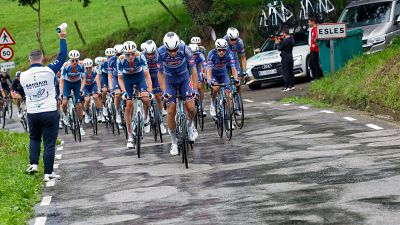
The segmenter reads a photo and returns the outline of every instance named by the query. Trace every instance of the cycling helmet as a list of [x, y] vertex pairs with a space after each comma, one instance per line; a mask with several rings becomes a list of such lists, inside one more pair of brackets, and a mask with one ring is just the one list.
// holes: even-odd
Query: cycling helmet
[[144, 43], [145, 44], [144, 47], [144, 51], [147, 53], [152, 53], [156, 51], [157, 47], [154, 41], [153, 40], [149, 40]]
[[84, 59], [83, 63], [85, 68], [89, 67], [93, 67], [93, 63], [92, 59], [88, 58], [87, 58], [85, 59]]
[[7, 69], [3, 67], [1, 69], [1, 73], [6, 73], [7, 71]]
[[191, 51], [193, 53], [197, 53], [199, 50], [199, 48], [197, 44], [189, 44], [188, 47]]
[[96, 57], [95, 59], [95, 63], [96, 65], [100, 65], [102, 63], [102, 59], [104, 58], [101, 57]]
[[123, 45], [119, 44], [116, 44], [114, 47], [115, 52], [118, 54], [122, 54], [123, 50]]
[[191, 40], [192, 45], [193, 44], [197, 44], [197, 45], [201, 44], [201, 40], [200, 37], [192, 37]]
[[239, 32], [236, 28], [230, 27], [227, 31], [227, 35], [229, 39], [237, 39], [239, 36]]
[[180, 43], [187, 45], [186, 44], [183, 40], [180, 40]]
[[18, 77], [19, 78], [21, 74], [21, 71], [17, 71], [16, 73], [16, 77]]
[[136, 46], [135, 42], [131, 41], [126, 41], [125, 43], [124, 41], [123, 48], [124, 53], [132, 53], [136, 52], [137, 48], [137, 44]]
[[141, 47], [141, 51], [144, 51], [145, 50], [145, 46], [146, 44], [147, 43], [143, 42], [140, 47]]
[[71, 50], [69, 53], [69, 58], [72, 59], [79, 59], [80, 58], [80, 54], [79, 51], [75, 50]]
[[167, 49], [172, 50], [178, 48], [180, 41], [180, 40], [176, 33], [172, 32], [168, 32], [164, 37], [163, 42]]
[[115, 55], [115, 51], [114, 48], [107, 48], [105, 51], [105, 55], [108, 57], [113, 56]]
[[226, 49], [228, 48], [228, 44], [226, 40], [224, 39], [217, 39], [215, 43], [216, 49]]

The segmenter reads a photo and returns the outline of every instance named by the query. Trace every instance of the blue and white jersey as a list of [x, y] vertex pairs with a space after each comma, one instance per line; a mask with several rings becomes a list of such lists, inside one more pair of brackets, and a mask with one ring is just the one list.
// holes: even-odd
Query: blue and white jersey
[[200, 70], [202, 65], [204, 69], [207, 65], [207, 62], [204, 55], [201, 51], [199, 51], [197, 57], [194, 56], [193, 59], [194, 57], [197, 72], [199, 77], [201, 72]]
[[99, 66], [99, 70], [101, 71], [101, 75], [108, 75], [108, 59], [104, 57], [103, 57]]
[[206, 55], [206, 48], [203, 46], [199, 46], [199, 50], [205, 57]]
[[173, 57], [167, 52], [167, 48], [163, 45], [158, 50], [159, 56], [158, 67], [159, 71], [163, 71], [165, 75], [170, 76], [177, 79], [182, 77], [182, 75], [190, 74], [189, 73], [188, 68], [188, 66], [190, 70], [192, 68], [196, 65], [195, 64], [192, 53], [190, 51], [186, 46], [186, 45], [181, 43], [179, 45], [177, 53], [175, 57]]
[[236, 61], [238, 58], [238, 53], [239, 55], [243, 55], [245, 54], [245, 50], [243, 40], [240, 38], [239, 37], [235, 45], [231, 45], [229, 41], [229, 39], [227, 35], [225, 35], [224, 38], [228, 43], [228, 49], [233, 52], [235, 59]]
[[81, 80], [82, 76], [85, 71], [82, 60], [81, 62], [80, 60], [76, 66], [72, 66], [70, 61], [66, 61], [68, 62], [65, 62], [61, 70], [61, 75], [62, 79], [63, 79], [70, 82], [76, 82]]
[[118, 75], [133, 75], [141, 72], [145, 70], [148, 70], [148, 68], [145, 56], [143, 55], [139, 52], [135, 52], [135, 53], [134, 57], [132, 61], [130, 61], [123, 55], [119, 56], [117, 63]]
[[86, 82], [85, 85], [91, 85], [95, 83], [96, 81], [97, 73], [94, 71], [93, 70], [90, 74], [87, 72], [85, 72], [83, 76], [86, 78]]
[[110, 74], [114, 77], [117, 77], [118, 76], [117, 63], [118, 58], [117, 56], [113, 56], [108, 59], [108, 74]]
[[225, 73], [227, 70], [227, 66], [233, 68], [235, 68], [235, 60], [232, 52], [228, 50], [226, 52], [224, 57], [219, 57], [216, 49], [214, 49], [210, 51], [208, 55], [208, 59], [207, 66], [213, 70], [213, 72], [218, 73]]
[[157, 75], [158, 71], [158, 66], [159, 56], [158, 51], [155, 51], [152, 59], [150, 59], [148, 58], [146, 53], [145, 52], [141, 53], [145, 56], [147, 62], [148, 68], [151, 76], [153, 76]]

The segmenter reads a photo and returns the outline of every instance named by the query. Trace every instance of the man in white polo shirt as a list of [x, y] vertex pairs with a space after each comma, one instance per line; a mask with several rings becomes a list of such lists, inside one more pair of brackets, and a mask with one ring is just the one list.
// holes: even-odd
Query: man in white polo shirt
[[58, 117], [55, 84], [55, 75], [61, 68], [66, 58], [67, 54], [66, 31], [59, 32], [60, 44], [60, 51], [57, 59], [47, 66], [43, 66], [43, 53], [39, 50], [35, 50], [30, 53], [29, 58], [30, 64], [30, 69], [21, 73], [20, 82], [23, 87], [26, 97], [27, 116], [30, 136], [30, 143], [29, 147], [30, 153], [30, 166], [26, 171], [31, 174], [37, 173], [40, 152], [41, 141], [43, 137], [44, 147], [44, 153], [43, 157], [44, 165], [45, 181], [61, 177], [53, 172], [53, 168], [55, 153], [55, 147], [58, 134]]

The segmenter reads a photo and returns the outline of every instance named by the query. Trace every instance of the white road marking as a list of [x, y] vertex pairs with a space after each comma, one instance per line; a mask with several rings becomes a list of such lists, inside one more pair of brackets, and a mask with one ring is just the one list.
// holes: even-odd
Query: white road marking
[[57, 147], [57, 151], [62, 151], [63, 150], [63, 146], [59, 146], [61, 147]]
[[55, 157], [55, 159], [60, 160], [61, 160], [62, 156], [62, 154], [56, 154]]
[[249, 103], [253, 103], [255, 101], [248, 99], [244, 99], [242, 100]]
[[267, 105], [272, 105], [274, 103], [270, 102], [264, 102], [260, 104]]
[[287, 103], [281, 105], [285, 106], [291, 106], [291, 104]]
[[65, 144], [64, 143], [64, 141], [61, 141], [61, 145]]
[[58, 169], [59, 165], [60, 164], [54, 164], [53, 167], [54, 169]]
[[55, 184], [55, 180], [51, 180], [46, 183], [46, 187], [53, 187]]
[[365, 125], [373, 129], [378, 130], [383, 130], [384, 128], [378, 126], [373, 124], [367, 124]]
[[49, 205], [52, 199], [52, 196], [47, 196], [43, 197], [43, 198], [40, 204], [41, 206], [45, 206]]
[[321, 110], [320, 112], [322, 113], [333, 114], [334, 112], [327, 110]]
[[47, 217], [37, 217], [36, 216], [34, 225], [45, 225], [46, 223]]
[[343, 117], [343, 119], [350, 121], [354, 121], [358, 119], [356, 119], [351, 117]]
[[300, 109], [309, 109], [309, 107], [305, 106], [299, 106]]

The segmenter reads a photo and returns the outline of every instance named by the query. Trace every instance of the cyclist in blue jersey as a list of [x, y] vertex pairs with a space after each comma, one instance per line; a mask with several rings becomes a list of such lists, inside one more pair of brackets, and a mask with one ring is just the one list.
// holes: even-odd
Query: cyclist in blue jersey
[[20, 118], [22, 117], [21, 104], [23, 100], [24, 102], [25, 97], [25, 93], [22, 86], [20, 82], [20, 79], [21, 71], [17, 71], [16, 75], [12, 83], [11, 94], [12, 97], [14, 101], [18, 108], [18, 117]]
[[91, 59], [87, 58], [88, 59], [84, 59], [83, 63], [85, 70], [85, 72], [82, 77], [81, 92], [83, 92], [85, 96], [84, 106], [85, 122], [87, 125], [90, 121], [89, 112], [90, 101], [90, 97], [92, 94], [94, 99], [97, 112], [97, 117], [99, 121], [102, 120], [101, 106], [101, 102], [98, 96], [99, 90], [98, 88], [100, 84], [100, 80], [98, 74], [94, 71], [93, 70], [93, 62]]
[[[227, 33], [224, 38], [228, 42], [229, 46], [228, 50], [232, 51], [235, 58], [235, 63], [236, 69], [240, 78], [244, 78], [246, 79], [248, 78], [246, 72], [247, 61], [245, 53], [245, 49], [243, 41], [239, 36], [239, 31], [235, 28], [232, 27], [227, 30]], [[240, 85], [239, 87], [238, 86], [239, 90], [241, 93]], [[239, 63], [239, 59], [238, 55], [240, 55], [240, 61]], [[240, 63], [241, 65], [243, 67], [240, 67]]]
[[[198, 45], [196, 44], [191, 44], [188, 46], [192, 53], [193, 57], [194, 58], [198, 76], [198, 79], [197, 86], [200, 98], [200, 101], [204, 108], [204, 98], [205, 94], [202, 84], [203, 86], [204, 75], [206, 71], [205, 70], [207, 63], [204, 55], [200, 50]], [[203, 116], [205, 116], [207, 115], [205, 111], [203, 111]]]
[[[160, 111], [158, 112], [163, 112], [162, 93], [162, 92], [158, 79], [158, 69], [157, 65], [159, 56], [157, 51], [157, 47], [154, 41], [150, 40], [149, 40], [145, 42], [143, 47], [144, 49], [143, 55], [145, 55], [151, 78], [153, 91], [156, 101]], [[166, 133], [166, 129], [163, 122], [161, 122], [160, 127], [161, 133], [164, 134]], [[162, 118], [162, 115], [159, 116]]]
[[[108, 61], [108, 78], [110, 91], [114, 96], [114, 104], [116, 109], [120, 109], [121, 95], [121, 89], [118, 82], [118, 78], [117, 61], [118, 57], [123, 53], [123, 46], [124, 45], [118, 44], [114, 46], [115, 55], [109, 58]], [[116, 122], [120, 125], [122, 121], [121, 120], [120, 110], [116, 110]]]
[[[71, 91], [73, 91], [76, 103], [78, 115], [81, 122], [83, 118], [83, 112], [81, 100], [81, 94], [80, 92], [82, 75], [84, 72], [83, 62], [79, 61], [80, 53], [76, 50], [71, 50], [69, 53], [69, 60], [63, 66], [61, 70], [60, 89], [62, 92], [63, 98], [62, 107], [64, 115], [63, 116], [64, 120], [64, 124], [68, 126], [69, 122], [66, 115], [67, 111], [68, 98], [71, 94]], [[85, 135], [85, 131], [81, 125], [80, 130], [81, 135]]]
[[106, 58], [102, 58], [102, 60], [99, 66], [98, 70], [99, 70], [101, 85], [101, 95], [103, 110], [103, 116], [106, 117], [108, 116], [108, 110], [105, 105], [106, 97], [106, 95], [109, 90], [109, 79], [108, 81], [109, 73], [108, 68], [109, 68], [108, 64], [108, 60], [113, 56], [115, 55], [115, 50], [112, 48], [107, 48], [105, 51]]
[[191, 40], [191, 44], [197, 44], [199, 48], [199, 50], [205, 57], [206, 55], [206, 49], [205, 47], [201, 45], [201, 38], [199, 37], [192, 37]]
[[[192, 85], [197, 83], [198, 77], [193, 57], [189, 49], [182, 43], [177, 35], [173, 32], [168, 32], [165, 36], [163, 40], [164, 45], [158, 48], [159, 60], [158, 64], [159, 72], [158, 77], [161, 87], [165, 94], [163, 95], [168, 98], [167, 107], [168, 114], [167, 117], [169, 131], [171, 135], [172, 143], [170, 153], [177, 156], [178, 152], [175, 115], [176, 117], [176, 96], [179, 94], [186, 98], [185, 103], [185, 107], [187, 115], [188, 123], [189, 142], [194, 143], [194, 142], [198, 135], [197, 131], [194, 125], [194, 118], [196, 113], [194, 101], [192, 96], [194, 92]], [[190, 78], [189, 69], [191, 70], [192, 75]], [[197, 86], [193, 88], [197, 90]]]
[[152, 92], [152, 86], [151, 79], [145, 57], [138, 51], [136, 44], [132, 41], [126, 41], [123, 45], [124, 54], [119, 57], [117, 63], [118, 75], [118, 79], [120, 87], [127, 99], [126, 103], [125, 114], [128, 133], [128, 137], [127, 148], [134, 148], [131, 122], [132, 120], [133, 103], [132, 99], [134, 92], [134, 87], [135, 85], [140, 93], [141, 93], [144, 110], [144, 132], [149, 134], [150, 130], [150, 119], [149, 115], [150, 102], [148, 97], [150, 92]]
[[[232, 69], [232, 74], [235, 80], [235, 84], [238, 85], [240, 84], [236, 68], [235, 61], [233, 54], [228, 48], [228, 42], [224, 39], [217, 39], [215, 43], [216, 48], [210, 51], [208, 55], [208, 65], [207, 72], [208, 80], [210, 85], [219, 83], [229, 84], [230, 81], [227, 69], [228, 68]], [[212, 101], [210, 108], [210, 112], [211, 116], [216, 117], [215, 104], [216, 98], [219, 87], [213, 86], [212, 89]], [[232, 103], [230, 99], [230, 85], [227, 85], [225, 89], [227, 100], [232, 108]]]

